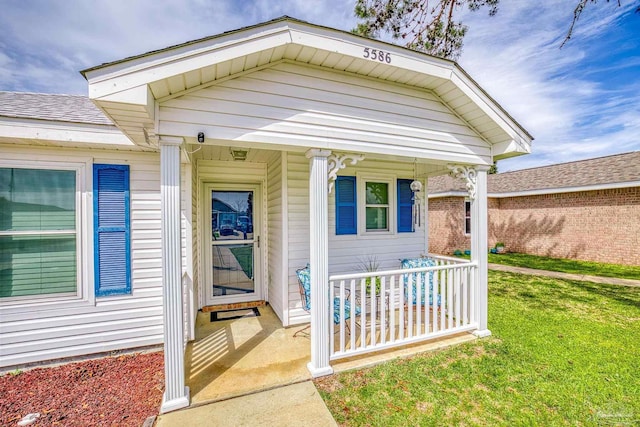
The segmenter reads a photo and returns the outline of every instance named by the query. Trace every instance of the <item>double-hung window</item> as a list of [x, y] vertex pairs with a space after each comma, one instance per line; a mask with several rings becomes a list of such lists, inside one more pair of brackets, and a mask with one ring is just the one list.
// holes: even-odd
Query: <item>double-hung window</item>
[[358, 234], [362, 235], [391, 234], [407, 232], [413, 232], [413, 194], [410, 189], [411, 180], [379, 176], [338, 176], [336, 182], [335, 206], [336, 210], [336, 235], [349, 235]]
[[465, 234], [469, 235], [470, 233], [471, 235], [471, 203], [470, 201], [466, 201], [464, 202], [465, 210]]
[[78, 295], [78, 289], [78, 201], [78, 172], [75, 168], [63, 169], [44, 169], [32, 167], [0, 167], [0, 298]]
[[390, 186], [388, 182], [365, 181], [365, 228], [366, 232], [389, 231], [390, 200], [389, 189]]

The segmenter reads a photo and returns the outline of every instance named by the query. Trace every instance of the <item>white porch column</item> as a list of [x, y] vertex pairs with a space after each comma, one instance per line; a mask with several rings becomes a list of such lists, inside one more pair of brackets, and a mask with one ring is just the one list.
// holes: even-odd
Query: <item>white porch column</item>
[[164, 350], [165, 380], [165, 390], [161, 407], [163, 413], [189, 406], [189, 389], [185, 385], [183, 297], [181, 279], [181, 221], [180, 166], [181, 160], [180, 148], [183, 141], [182, 138], [168, 137], [161, 137], [159, 142], [160, 150], [161, 184], [161, 214], [162, 254]]
[[329, 341], [331, 333], [329, 322], [328, 231], [328, 162], [327, 157], [332, 153], [327, 150], [311, 149], [306, 152], [306, 157], [310, 159], [309, 197], [310, 205], [310, 262], [311, 284], [311, 361], [307, 366], [313, 377], [317, 377], [333, 373], [329, 360], [330, 354]]
[[471, 197], [471, 260], [476, 262], [478, 266], [475, 279], [476, 287], [476, 304], [475, 311], [478, 324], [478, 330], [473, 333], [479, 337], [485, 337], [491, 335], [491, 333], [487, 326], [488, 302], [488, 232], [487, 175], [488, 167], [476, 166], [475, 197]]

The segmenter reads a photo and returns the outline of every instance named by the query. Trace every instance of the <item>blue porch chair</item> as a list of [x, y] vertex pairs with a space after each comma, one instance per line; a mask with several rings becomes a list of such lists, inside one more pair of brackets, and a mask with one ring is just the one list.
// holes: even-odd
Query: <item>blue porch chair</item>
[[[302, 304], [302, 308], [307, 312], [310, 313], [311, 305], [310, 292], [311, 294], [310, 281], [310, 267], [307, 263], [307, 267], [296, 270]], [[343, 321], [350, 319], [351, 315], [351, 305], [347, 294], [344, 304], [344, 319], [340, 319], [340, 305], [341, 301], [340, 297], [334, 297], [333, 319], [335, 325], [339, 325]], [[310, 324], [305, 327], [294, 334], [294, 337], [310, 328]], [[359, 306], [356, 306], [354, 311], [356, 315], [360, 314], [361, 310]], [[345, 323], [346, 329], [350, 332], [348, 323]]]
[[[406, 305], [417, 305], [417, 287], [418, 275], [420, 275], [420, 283], [421, 305], [425, 305], [426, 300], [425, 290], [427, 282], [429, 285], [428, 289], [429, 305], [434, 306], [433, 297], [433, 282], [434, 274], [433, 270], [428, 272], [418, 272], [403, 274], [402, 278]], [[436, 266], [435, 261], [431, 258], [414, 258], [401, 260], [401, 268], [404, 269]], [[440, 297], [440, 293], [437, 296], [437, 306], [439, 307], [441, 302]]]

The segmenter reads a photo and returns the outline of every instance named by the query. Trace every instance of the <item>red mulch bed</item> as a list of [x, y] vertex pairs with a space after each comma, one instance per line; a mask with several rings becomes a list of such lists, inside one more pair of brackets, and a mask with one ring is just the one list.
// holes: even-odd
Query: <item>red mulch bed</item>
[[141, 427], [147, 417], [158, 414], [164, 388], [163, 352], [130, 354], [72, 363], [54, 367], [33, 369], [18, 374], [10, 373], [0, 376], [0, 426], [14, 426], [28, 413], [40, 413], [40, 416], [32, 426], [129, 426]]

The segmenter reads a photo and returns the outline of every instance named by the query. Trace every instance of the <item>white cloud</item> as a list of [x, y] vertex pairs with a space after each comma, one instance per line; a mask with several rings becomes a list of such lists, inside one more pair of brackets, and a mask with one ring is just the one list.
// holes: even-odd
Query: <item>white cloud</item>
[[[525, 127], [535, 136], [532, 155], [503, 161], [499, 166], [500, 171], [603, 155], [640, 148], [640, 143], [633, 132], [637, 130], [637, 123], [633, 119], [640, 111], [640, 87], [628, 83], [622, 93], [601, 79], [609, 67], [611, 73], [639, 65], [637, 59], [629, 61], [625, 59], [615, 63], [605, 62], [607, 57], [597, 50], [607, 37], [615, 37], [620, 17], [629, 11], [630, 5], [619, 9], [616, 5], [600, 4], [587, 8], [575, 28], [573, 39], [562, 49], [558, 49], [570, 25], [574, 4], [565, 0], [550, 0], [543, 2], [512, 0], [501, 2], [497, 17], [488, 18], [479, 13], [467, 14], [465, 21], [470, 28], [460, 62], [479, 83]], [[633, 49], [638, 49], [638, 42], [628, 42]], [[593, 63], [595, 54], [601, 56], [599, 62]]]
[[[464, 14], [463, 18], [470, 28], [460, 63], [501, 105], [536, 137], [532, 155], [501, 162], [500, 169], [505, 170], [640, 149], [640, 84], [633, 79], [622, 82], [609, 80], [622, 73], [640, 69], [639, 43], [637, 38], [617, 38], [615, 29], [619, 29], [619, 17], [635, 6], [616, 7], [616, 2], [601, 2], [588, 8], [580, 19], [570, 43], [561, 50], [557, 49], [572, 19], [574, 0], [550, 0], [535, 2], [528, 0], [502, 0], [497, 17], [489, 18], [484, 11]], [[348, 30], [354, 27], [353, 1], [333, 0], [257, 0], [241, 2], [234, 0], [49, 0], [14, 1], [4, 1], [0, 22], [3, 37], [0, 41], [0, 89], [9, 90], [71, 93], [86, 93], [86, 83], [78, 71], [88, 67], [250, 25], [287, 15], [318, 24]], [[627, 53], [608, 61], [608, 49]]]

